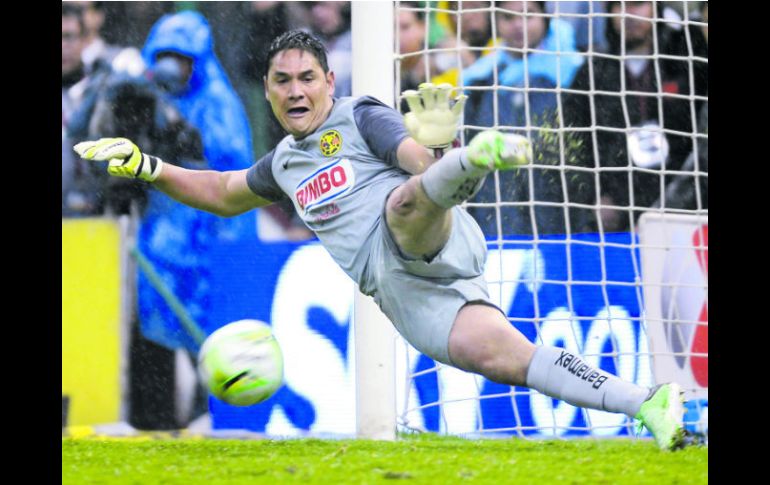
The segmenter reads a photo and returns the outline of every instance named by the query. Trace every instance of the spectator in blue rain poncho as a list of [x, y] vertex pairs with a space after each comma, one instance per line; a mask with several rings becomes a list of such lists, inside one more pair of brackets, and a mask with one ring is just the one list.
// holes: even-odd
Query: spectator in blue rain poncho
[[[487, 88], [468, 90], [469, 99], [466, 105], [465, 124], [486, 127], [499, 126], [525, 126], [527, 119], [525, 109], [524, 88], [547, 88], [550, 92], [528, 91], [530, 121], [533, 125], [549, 111], [555, 111], [557, 106], [556, 87], [568, 87], [584, 59], [580, 55], [568, 53], [577, 52], [573, 28], [564, 21], [536, 15], [544, 13], [542, 2], [527, 2], [528, 8], [526, 18], [523, 11], [523, 2], [501, 2], [499, 7], [505, 11], [497, 14], [497, 32], [501, 42], [493, 52], [479, 59], [462, 73], [463, 84], [468, 87]], [[497, 87], [495, 88], [495, 71], [497, 71]], [[497, 97], [497, 111], [493, 108]], [[526, 54], [521, 49], [530, 49]], [[511, 91], [508, 87], [519, 89]]]
[[[187, 11], [164, 16], [154, 25], [142, 50], [152, 80], [166, 92], [167, 97], [190, 123], [200, 131], [207, 167], [216, 170], [236, 170], [250, 167], [252, 160], [252, 140], [245, 110], [214, 53], [211, 29], [206, 19], [197, 12]], [[138, 246], [162, 277], [164, 283], [184, 304], [189, 314], [207, 333], [223, 323], [207, 321], [212, 290], [210, 272], [212, 246], [228, 241], [235, 241], [251, 236], [255, 230], [254, 216], [245, 215], [230, 219], [222, 219], [180, 204], [158, 191], [151, 191], [147, 208], [139, 231]], [[139, 313], [142, 331], [146, 337], [170, 348], [195, 348], [195, 343], [167, 304], [141, 271], [139, 277]]]
[[[465, 123], [470, 126], [466, 135], [466, 141], [483, 128], [498, 127], [527, 129], [535, 145], [538, 156], [535, 165], [559, 165], [559, 142], [556, 136], [531, 128], [544, 127], [558, 127], [556, 89], [569, 87], [583, 62], [583, 57], [577, 54], [574, 30], [567, 22], [545, 16], [545, 2], [501, 2], [496, 17], [499, 42], [493, 52], [481, 58], [461, 73], [463, 84], [476, 89], [467, 89], [468, 99], [465, 112]], [[555, 170], [536, 168], [501, 173], [496, 177], [488, 177], [478, 194], [470, 201], [469, 212], [477, 221], [487, 237], [495, 238], [502, 235], [564, 234], [568, 228], [565, 210], [546, 203], [589, 202], [590, 196], [578, 170], [571, 174], [568, 166], [563, 180]], [[593, 216], [588, 210], [569, 208], [569, 227], [574, 233], [591, 230]], [[499, 206], [500, 227], [497, 210], [492, 204], [518, 203]], [[567, 153], [566, 164], [571, 165], [576, 160]], [[568, 180], [565, 200], [564, 180]], [[572, 141], [565, 140], [568, 149]]]

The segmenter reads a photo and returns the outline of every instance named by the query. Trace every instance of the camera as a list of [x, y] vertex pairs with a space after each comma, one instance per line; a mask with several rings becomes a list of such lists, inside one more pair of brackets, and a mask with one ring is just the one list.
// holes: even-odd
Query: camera
[[[104, 137], [123, 137], [131, 139], [147, 153], [151, 153], [172, 164], [187, 162], [200, 165], [204, 163], [203, 146], [199, 131], [185, 120], [176, 108], [164, 99], [165, 94], [155, 82], [145, 77], [110, 71], [96, 75], [87, 98], [71, 124], [73, 138], [79, 140], [96, 139]], [[147, 203], [147, 184], [137, 180], [109, 176], [103, 168], [91, 164], [91, 168], [102, 181], [102, 190], [99, 198], [105, 212], [115, 214], [129, 214], [133, 204], [141, 214]]]

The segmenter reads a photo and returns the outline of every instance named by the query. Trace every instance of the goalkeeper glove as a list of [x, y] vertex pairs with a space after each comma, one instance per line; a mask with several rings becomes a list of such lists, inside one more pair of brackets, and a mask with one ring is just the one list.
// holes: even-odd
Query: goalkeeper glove
[[113, 176], [131, 178], [137, 178], [149, 182], [154, 181], [161, 173], [163, 166], [163, 162], [160, 158], [142, 153], [133, 142], [125, 138], [103, 138], [96, 141], [85, 141], [75, 145], [74, 149], [82, 159], [97, 161], [108, 161], [108, 173]]
[[516, 134], [504, 134], [495, 130], [485, 130], [474, 137], [469, 144], [467, 150], [467, 158], [474, 166], [491, 170], [508, 170], [532, 163], [533, 155], [532, 145], [526, 137]]
[[404, 124], [414, 140], [426, 147], [436, 149], [449, 149], [456, 137], [464, 104], [467, 96], [462, 94], [456, 97], [454, 105], [450, 108], [449, 95], [453, 87], [447, 83], [436, 85], [429, 83], [422, 83], [419, 87], [419, 92], [414, 90], [407, 90], [402, 93], [409, 106], [410, 111], [404, 115]]

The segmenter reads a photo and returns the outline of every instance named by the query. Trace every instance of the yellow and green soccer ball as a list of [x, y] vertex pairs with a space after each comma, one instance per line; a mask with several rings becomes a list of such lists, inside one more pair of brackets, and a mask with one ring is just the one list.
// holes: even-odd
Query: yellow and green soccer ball
[[198, 370], [202, 382], [212, 395], [229, 404], [237, 406], [250, 406], [264, 401], [273, 395], [283, 384], [283, 356], [279, 345], [275, 338], [269, 325], [257, 320], [240, 320], [223, 326], [208, 336], [202, 345], [198, 357]]

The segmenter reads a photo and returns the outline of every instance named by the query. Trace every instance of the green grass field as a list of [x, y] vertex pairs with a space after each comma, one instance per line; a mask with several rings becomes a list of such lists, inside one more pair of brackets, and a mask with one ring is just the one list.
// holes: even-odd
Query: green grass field
[[708, 447], [701, 447], [662, 453], [652, 442], [626, 439], [606, 440], [552, 440], [492, 439], [474, 440], [432, 435], [403, 437], [397, 442], [304, 439], [278, 440], [171, 439], [112, 438], [62, 439], [62, 484], [268, 484], [298, 483], [313, 484], [356, 484], [399, 483], [440, 485], [458, 483], [523, 484], [629, 484], [646, 483], [663, 484], [708, 483]]

